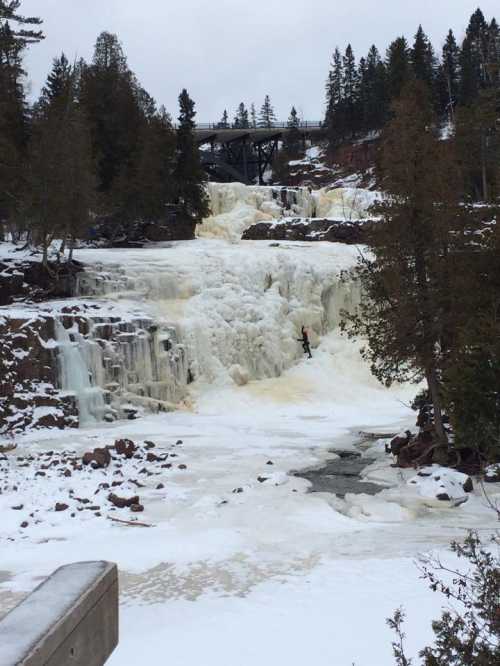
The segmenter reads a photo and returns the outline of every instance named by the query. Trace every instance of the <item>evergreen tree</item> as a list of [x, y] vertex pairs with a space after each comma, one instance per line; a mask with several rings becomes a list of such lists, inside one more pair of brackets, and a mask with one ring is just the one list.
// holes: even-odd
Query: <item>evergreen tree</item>
[[487, 59], [488, 45], [488, 27], [483, 14], [478, 8], [471, 17], [466, 33], [461, 52], [461, 82], [460, 101], [462, 105], [469, 105], [477, 98], [480, 89], [485, 86], [487, 79], [487, 71], [485, 64]]
[[[91, 155], [90, 134], [84, 113], [77, 103], [75, 71], [70, 70], [67, 85], [58, 88], [50, 99], [44, 91], [43, 101], [37, 107], [30, 150], [26, 188], [24, 193], [23, 212], [28, 218], [32, 242], [43, 249], [43, 263], [47, 265], [49, 245], [56, 239], [62, 240], [62, 249], [68, 242], [71, 252], [76, 238], [84, 236], [88, 228], [92, 204], [94, 199], [94, 185]], [[54, 80], [53, 75], [46, 84], [48, 89], [49, 82]], [[52, 72], [58, 69], [56, 63]]]
[[359, 96], [360, 108], [360, 119], [361, 127], [366, 131], [377, 130], [382, 128], [387, 118], [388, 110], [388, 98], [385, 66], [375, 45], [370, 48], [366, 61], [362, 59], [359, 70], [360, 88]]
[[270, 96], [266, 94], [265, 99], [260, 111], [258, 122], [258, 126], [264, 128], [272, 128], [276, 122], [276, 118], [273, 107], [271, 103]]
[[350, 43], [346, 49], [343, 59], [342, 99], [343, 110], [345, 121], [345, 132], [347, 136], [354, 136], [359, 128], [359, 108], [358, 99], [359, 85], [357, 69], [353, 51]]
[[414, 44], [411, 53], [411, 61], [414, 75], [416, 79], [424, 82], [428, 87], [430, 91], [433, 91], [435, 79], [436, 61], [432, 45], [420, 25], [416, 34]]
[[369, 346], [364, 353], [371, 363], [373, 373], [386, 384], [401, 379], [426, 379], [434, 410], [436, 441], [441, 453], [446, 456], [447, 440], [442, 417], [442, 369], [450, 318], [449, 306], [449, 275], [453, 268], [452, 258], [460, 253], [451, 253], [450, 248], [461, 237], [457, 232], [461, 216], [458, 171], [455, 160], [451, 157], [449, 143], [440, 141], [432, 129], [434, 122], [428, 90], [422, 82], [414, 81], [406, 86], [401, 97], [393, 105], [394, 118], [384, 130], [380, 164], [380, 181], [389, 198], [376, 209], [382, 220], [374, 228], [370, 241], [374, 258], [362, 260], [357, 272], [366, 297], [361, 304], [357, 315], [348, 318], [353, 327], [350, 331], [367, 337]]
[[286, 154], [289, 160], [298, 159], [303, 152], [303, 142], [300, 130], [300, 120], [297, 112], [294, 106], [292, 106], [287, 123], [288, 130], [283, 139], [283, 150]]
[[387, 51], [386, 60], [388, 90], [389, 96], [391, 100], [397, 99], [400, 95], [403, 87], [407, 84], [411, 76], [411, 70], [410, 52], [407, 41], [404, 37], [399, 37], [391, 43]]
[[441, 113], [447, 113], [452, 120], [454, 109], [458, 101], [460, 85], [460, 50], [457, 44], [452, 29], [448, 33], [442, 52], [442, 60], [438, 74], [439, 106]]
[[100, 35], [97, 40], [92, 64], [83, 69], [80, 91], [81, 101], [91, 126], [94, 157], [97, 161], [97, 170], [99, 190], [109, 197], [113, 198], [113, 189], [121, 172], [131, 171], [137, 152], [137, 143], [144, 120], [144, 98], [133, 74], [128, 68], [126, 59], [117, 36], [106, 32]]
[[225, 108], [221, 119], [217, 125], [218, 130], [219, 129], [228, 129], [229, 127], [228, 114], [226, 109]]
[[238, 106], [233, 123], [233, 128], [242, 129], [248, 129], [249, 127], [248, 111], [245, 106], [245, 105], [242, 101]]
[[1, 236], [3, 223], [14, 216], [20, 204], [21, 189], [23, 177], [22, 173], [28, 138], [28, 118], [23, 81], [25, 74], [22, 62], [24, 52], [27, 46], [38, 42], [44, 38], [42, 31], [36, 28], [43, 22], [39, 18], [22, 16], [18, 11], [21, 4], [21, 0], [0, 0], [0, 238]]
[[250, 127], [254, 129], [258, 128], [257, 127], [257, 118], [256, 111], [254, 103], [252, 103], [250, 107]]
[[208, 197], [204, 187], [205, 174], [201, 166], [199, 152], [195, 140], [193, 132], [195, 125], [194, 119], [196, 114], [194, 102], [189, 96], [187, 91], [183, 89], [179, 97], [180, 113], [178, 120], [179, 122], [177, 134], [177, 161], [174, 173], [175, 184], [178, 201], [182, 205], [184, 213], [191, 219], [201, 222], [209, 213]]
[[325, 122], [327, 129], [327, 133], [329, 148], [331, 154], [340, 141], [344, 138], [345, 132], [345, 111], [343, 89], [344, 74], [342, 57], [338, 48], [336, 48], [333, 56], [331, 68], [328, 77], [326, 87], [326, 111]]

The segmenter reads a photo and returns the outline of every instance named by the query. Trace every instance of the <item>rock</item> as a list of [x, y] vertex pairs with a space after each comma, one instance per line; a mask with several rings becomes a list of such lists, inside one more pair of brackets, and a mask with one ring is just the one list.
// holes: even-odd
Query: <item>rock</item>
[[175, 445], [178, 446], [182, 445], [183, 443], [183, 441], [182, 440], [178, 440]]
[[484, 481], [489, 483], [493, 483], [500, 482], [500, 463], [496, 463], [491, 465], [486, 468], [484, 476]]
[[35, 476], [45, 477], [46, 475], [47, 474], [43, 471], [37, 471], [35, 474]]
[[232, 491], [234, 495], [235, 494], [240, 494], [244, 492], [244, 489], [241, 487], [237, 487], [239, 488], [236, 488]]
[[472, 480], [469, 476], [464, 483], [463, 486], [463, 488], [464, 492], [468, 493], [473, 492], [474, 487], [473, 484]]
[[136, 513], [145, 511], [144, 510], [144, 506], [138, 503], [135, 503], [130, 506], [131, 511]]
[[14, 506], [13, 505], [12, 510], [17, 510], [15, 511], [21, 510], [25, 507], [24, 506], [23, 504], [19, 504], [21, 505]]
[[161, 483], [157, 485], [156, 490], [161, 490], [165, 488], [164, 484], [162, 483]]
[[71, 470], [67, 469], [66, 468], [63, 474], [66, 477], [71, 477], [72, 475], [72, 474]]
[[182, 470], [186, 470], [187, 469], [187, 465], [183, 464], [179, 464], [178, 467], [178, 469]]
[[128, 459], [132, 458], [136, 451], [137, 447], [133, 441], [125, 439], [115, 441], [115, 446], [116, 452], [120, 455], [124, 455]]
[[398, 457], [402, 449], [409, 444], [411, 437], [411, 431], [406, 431], [405, 435], [398, 435], [392, 439], [389, 445], [390, 451], [393, 456]]
[[257, 479], [259, 483], [263, 483], [268, 480], [268, 477], [259, 476]]
[[132, 505], [139, 505], [140, 499], [137, 495], [130, 498], [123, 498], [111, 493], [108, 497], [108, 501], [118, 508], [132, 507]]
[[23, 521], [21, 524], [21, 528], [27, 528], [29, 525], [30, 524], [26, 521]]
[[450, 499], [451, 499], [447, 493], [438, 493], [436, 496], [437, 499], [443, 501], [450, 501]]
[[146, 441], [145, 440], [144, 445], [147, 451], [148, 450], [152, 449], [156, 447], [156, 444], [150, 441]]
[[274, 465], [274, 463], [270, 460], [265, 464], [270, 465]]
[[104, 468], [108, 467], [111, 462], [111, 456], [109, 450], [106, 448], [97, 448], [90, 452], [86, 452], [82, 458], [83, 465], [91, 465], [95, 469]]
[[61, 512], [66, 511], [69, 507], [67, 504], [63, 503], [56, 503], [55, 507], [55, 511], [57, 512]]
[[147, 456], [146, 457], [147, 462], [155, 462], [160, 461], [160, 458], [158, 456], [151, 452], [148, 452]]

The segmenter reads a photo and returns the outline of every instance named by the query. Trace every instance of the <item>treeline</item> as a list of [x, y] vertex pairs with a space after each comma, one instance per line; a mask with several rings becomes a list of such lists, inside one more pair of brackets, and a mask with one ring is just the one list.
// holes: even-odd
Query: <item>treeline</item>
[[453, 32], [449, 31], [439, 57], [420, 25], [411, 46], [405, 37], [399, 37], [390, 44], [384, 58], [374, 44], [366, 55], [357, 63], [351, 45], [347, 46], [343, 56], [337, 48], [334, 53], [326, 87], [326, 121], [330, 149], [332, 153], [339, 144], [381, 130], [390, 119], [393, 102], [399, 98], [404, 87], [410, 80], [422, 81], [428, 90], [433, 111], [442, 122], [454, 127], [461, 147], [460, 157], [464, 165], [464, 186], [466, 194], [477, 200], [490, 200], [499, 194], [498, 183], [493, 176], [498, 155], [493, 137], [497, 132], [497, 113], [495, 96], [492, 92], [498, 84], [500, 61], [500, 29], [495, 18], [487, 22], [481, 10], [477, 9], [471, 17], [463, 41], [459, 44]]
[[269, 95], [266, 95], [259, 113], [256, 112], [255, 104], [251, 103], [249, 110], [243, 101], [240, 103], [236, 110], [232, 121], [230, 121], [227, 109], [225, 109], [220, 120], [217, 124], [217, 128], [222, 129], [242, 129], [271, 128], [275, 124], [277, 120], [274, 109]]
[[43, 249], [45, 261], [50, 243], [58, 239], [71, 248], [77, 238], [85, 237], [96, 216], [117, 220], [125, 226], [138, 220], [163, 221], [166, 203], [177, 203], [183, 215], [192, 220], [201, 220], [208, 212], [207, 198], [203, 186], [204, 176], [193, 134], [195, 111], [193, 102], [185, 89], [179, 97], [180, 111], [177, 129], [163, 106], [159, 108], [131, 71], [121, 45], [116, 35], [105, 32], [98, 37], [91, 63], [80, 60], [71, 64], [64, 54], [55, 59], [39, 100], [32, 107], [27, 102], [24, 81], [23, 57], [26, 49], [43, 39], [40, 19], [19, 14], [20, 0], [0, 1], [0, 225], [16, 239], [24, 239]]

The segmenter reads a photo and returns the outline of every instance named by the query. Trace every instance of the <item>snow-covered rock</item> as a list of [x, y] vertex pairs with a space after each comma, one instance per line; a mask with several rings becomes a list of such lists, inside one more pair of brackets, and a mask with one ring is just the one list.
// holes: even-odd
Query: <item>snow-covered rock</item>
[[462, 498], [467, 492], [471, 492], [473, 489], [472, 481], [469, 476], [455, 470], [437, 465], [421, 468], [417, 475], [408, 480], [408, 484], [417, 487], [419, 494], [425, 497], [446, 501]]

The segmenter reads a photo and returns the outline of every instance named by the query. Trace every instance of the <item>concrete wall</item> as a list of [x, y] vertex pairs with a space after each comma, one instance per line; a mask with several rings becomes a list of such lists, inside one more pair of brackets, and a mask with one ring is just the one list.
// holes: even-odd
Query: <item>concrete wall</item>
[[0, 623], [0, 666], [103, 666], [118, 643], [118, 572], [115, 564], [104, 562], [84, 562], [61, 567], [14, 609]]

